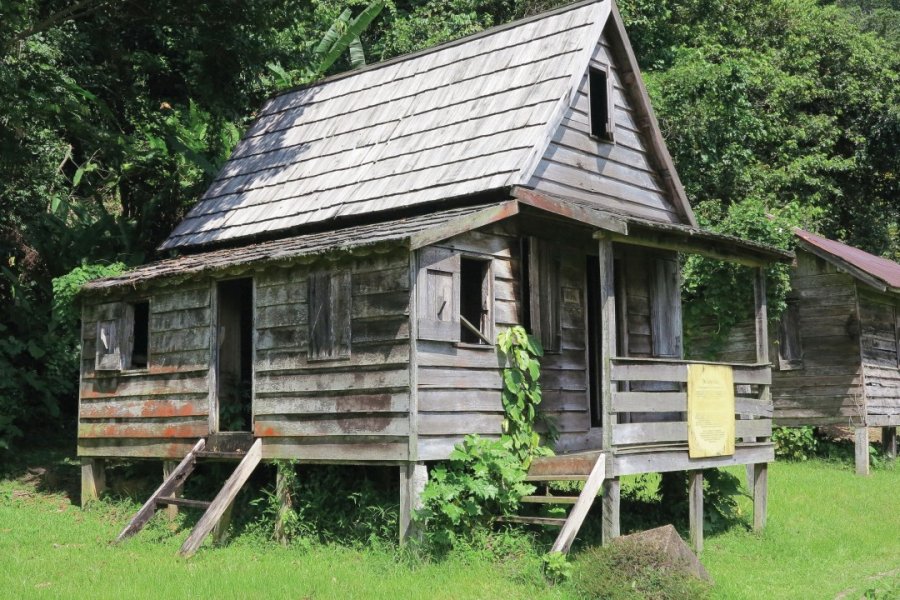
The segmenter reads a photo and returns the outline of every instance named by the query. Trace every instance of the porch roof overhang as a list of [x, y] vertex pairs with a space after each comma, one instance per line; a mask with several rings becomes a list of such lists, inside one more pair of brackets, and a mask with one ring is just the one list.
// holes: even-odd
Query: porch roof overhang
[[522, 204], [586, 223], [599, 229], [594, 235], [595, 239], [610, 239], [614, 242], [655, 248], [705, 256], [711, 258], [755, 267], [778, 262], [791, 263], [794, 259], [794, 253], [768, 245], [686, 225], [648, 220], [639, 217], [606, 211], [576, 200], [559, 197], [529, 189], [516, 187], [511, 194]]

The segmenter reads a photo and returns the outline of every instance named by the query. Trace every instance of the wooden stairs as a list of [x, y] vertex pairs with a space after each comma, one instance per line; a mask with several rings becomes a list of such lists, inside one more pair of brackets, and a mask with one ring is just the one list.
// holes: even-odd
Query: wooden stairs
[[[200, 439], [151, 496], [116, 539], [117, 543], [139, 532], [155, 513], [157, 507], [164, 505], [182, 506], [187, 508], [204, 509], [204, 513], [180, 549], [179, 554], [186, 557], [194, 554], [226, 513], [240, 490], [262, 459], [262, 440], [248, 435], [230, 436], [226, 434], [218, 434], [207, 439]], [[199, 459], [220, 460], [239, 460], [237, 467], [211, 502], [177, 497], [176, 495], [195, 468]]]
[[585, 481], [583, 488], [578, 496], [555, 496], [551, 494], [526, 496], [520, 500], [524, 503], [533, 503], [571, 505], [571, 509], [566, 518], [519, 516], [504, 516], [501, 521], [508, 522], [560, 527], [561, 529], [550, 551], [568, 553], [606, 477], [606, 453], [591, 452], [534, 459], [525, 481], [537, 483], [547, 483], [555, 481]]

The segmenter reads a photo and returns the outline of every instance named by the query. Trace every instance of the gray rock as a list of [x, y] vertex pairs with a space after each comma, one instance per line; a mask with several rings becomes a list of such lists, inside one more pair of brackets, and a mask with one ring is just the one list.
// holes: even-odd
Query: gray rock
[[617, 538], [612, 542], [616, 544], [631, 544], [654, 549], [671, 558], [671, 566], [705, 581], [712, 582], [708, 573], [700, 561], [687, 544], [680, 536], [672, 524], [657, 528]]

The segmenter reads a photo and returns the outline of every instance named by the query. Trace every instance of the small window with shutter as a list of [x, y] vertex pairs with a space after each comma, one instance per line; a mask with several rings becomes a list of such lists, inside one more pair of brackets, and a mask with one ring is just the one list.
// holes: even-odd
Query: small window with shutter
[[613, 141], [615, 128], [614, 117], [614, 98], [611, 78], [607, 68], [592, 67], [589, 72], [589, 98], [591, 135], [606, 141]]
[[793, 370], [803, 368], [802, 350], [800, 328], [800, 318], [799, 303], [796, 298], [789, 298], [779, 323], [778, 348], [779, 370]]
[[351, 280], [349, 271], [310, 273], [308, 281], [308, 360], [332, 360], [349, 358], [351, 353]]
[[419, 251], [419, 268], [417, 288], [418, 339], [459, 342], [461, 338], [460, 307], [460, 294], [461, 258], [459, 254], [447, 249], [439, 248], [425, 248]]

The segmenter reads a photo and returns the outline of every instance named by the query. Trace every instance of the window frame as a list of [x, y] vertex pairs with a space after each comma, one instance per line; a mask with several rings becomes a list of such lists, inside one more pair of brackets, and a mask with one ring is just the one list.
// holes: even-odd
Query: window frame
[[[787, 297], [786, 306], [779, 319], [777, 345], [778, 370], [786, 371], [803, 369], [803, 344], [800, 309], [800, 299], [796, 297]], [[794, 333], [791, 337], [795, 338], [796, 356], [787, 356], [785, 351], [791, 346], [785, 343], [790, 333]]]
[[[460, 330], [458, 345], [468, 347], [482, 347], [486, 348], [495, 346], [495, 320], [494, 265], [493, 257], [469, 253], [460, 253], [460, 272], [459, 285], [456, 290], [458, 315]], [[463, 285], [462, 271], [464, 261], [481, 263], [482, 267], [480, 296], [482, 301], [482, 316], [479, 323], [472, 323], [488, 341], [482, 340], [475, 342], [463, 341], [464, 317], [462, 313]]]
[[[590, 65], [588, 73], [588, 90], [589, 120], [590, 134], [592, 138], [611, 143], [615, 142], [615, 109], [614, 88], [612, 81], [611, 71], [609, 65]], [[598, 94], [602, 94], [602, 98], [597, 98]]]

